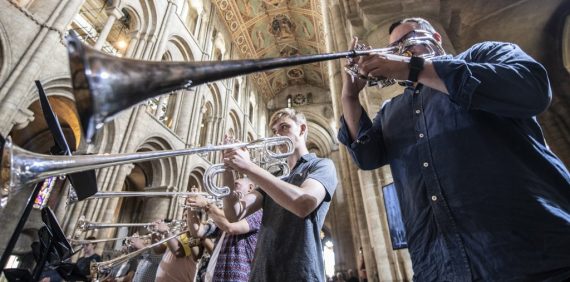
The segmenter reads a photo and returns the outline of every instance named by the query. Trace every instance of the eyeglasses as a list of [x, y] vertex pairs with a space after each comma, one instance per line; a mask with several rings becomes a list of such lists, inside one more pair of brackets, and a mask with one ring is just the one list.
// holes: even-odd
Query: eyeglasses
[[443, 50], [438, 41], [434, 38], [434, 33], [426, 30], [417, 29], [409, 32], [396, 41], [389, 44], [386, 48], [397, 48], [397, 54], [410, 57], [413, 56], [420, 56], [426, 58], [432, 57], [445, 54], [444, 50]]

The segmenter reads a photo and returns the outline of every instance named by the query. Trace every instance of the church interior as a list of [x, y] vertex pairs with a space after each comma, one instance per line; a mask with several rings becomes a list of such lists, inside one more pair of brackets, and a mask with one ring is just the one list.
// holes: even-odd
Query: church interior
[[[181, 70], [199, 62], [222, 62], [234, 60], [255, 60], [343, 52], [348, 51], [353, 36], [375, 48], [388, 46], [388, 28], [394, 21], [407, 17], [421, 17], [429, 20], [442, 36], [444, 50], [456, 55], [479, 41], [498, 41], [515, 43], [547, 68], [554, 96], [550, 108], [538, 116], [548, 145], [566, 165], [570, 165], [570, 60], [570, 2], [562, 0], [454, 0], [57, 0], [0, 0], [0, 120], [0, 134], [18, 148], [46, 156], [45, 169], [50, 166], [49, 158], [56, 144], [35, 81], [40, 82], [68, 144], [67, 157], [86, 156], [85, 161], [112, 154], [150, 155], [154, 152], [178, 152], [221, 145], [226, 135], [246, 143], [272, 136], [268, 118], [280, 108], [293, 108], [306, 116], [309, 133], [306, 146], [310, 152], [333, 161], [338, 177], [338, 184], [321, 232], [326, 277], [330, 280], [353, 273], [362, 281], [412, 281], [413, 272], [409, 253], [387, 213], [395, 198], [389, 194], [393, 181], [389, 166], [367, 171], [359, 169], [337, 138], [342, 109], [340, 98], [345, 58], [284, 67], [247, 74], [236, 72], [231, 76], [165, 91], [130, 103], [121, 110], [106, 109], [110, 114], [92, 128], [93, 136], [86, 136], [82, 131], [87, 122], [80, 117], [69, 65], [67, 35], [73, 33], [84, 44], [114, 60], [132, 64], [130, 71], [167, 64], [179, 64]], [[69, 176], [79, 171], [62, 170], [45, 178], [43, 171], [12, 186], [0, 212], [0, 250], [3, 254], [4, 268], [33, 268], [35, 264], [32, 243], [38, 240], [45, 222], [41, 211], [45, 206], [51, 209], [66, 237], [81, 240], [93, 236], [99, 239], [124, 237], [135, 233], [151, 233], [145, 224], [160, 219], [174, 222], [183, 218], [185, 208], [179, 194], [186, 192], [207, 192], [208, 169], [213, 165], [223, 163], [221, 150], [211, 149], [190, 154], [184, 153], [169, 157], [128, 161], [91, 167], [93, 182]], [[359, 97], [367, 113], [377, 113], [384, 102], [401, 93], [402, 88], [397, 85], [384, 88], [368, 86]], [[95, 251], [106, 261], [121, 255], [121, 241], [109, 241], [96, 244]], [[163, 83], [164, 75], [139, 79], [132, 73], [134, 88]], [[87, 185], [96, 187], [98, 194], [113, 193], [139, 194], [133, 197], [93, 196], [83, 199]], [[25, 221], [21, 222], [32, 192], [39, 184], [41, 188]], [[118, 228], [96, 228], [96, 224], [118, 224]], [[9, 242], [18, 228], [17, 241]], [[115, 65], [109, 71], [124, 71]], [[76, 261], [80, 251], [70, 258]], [[108, 103], [124, 103], [117, 99]], [[3, 274], [0, 281], [9, 281]], [[8, 181], [3, 173], [2, 182]]]

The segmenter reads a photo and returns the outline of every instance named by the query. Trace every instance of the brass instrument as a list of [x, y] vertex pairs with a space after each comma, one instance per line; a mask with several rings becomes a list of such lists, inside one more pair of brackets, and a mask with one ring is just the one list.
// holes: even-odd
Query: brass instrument
[[[155, 222], [143, 223], [110, 223], [94, 222], [88, 221], [81, 217], [78, 222], [78, 229], [83, 232], [99, 229], [115, 228], [126, 227], [143, 227], [147, 229], [152, 232], [157, 231], [154, 228]], [[175, 220], [168, 223], [169, 228], [172, 229], [176, 226], [180, 226], [184, 225], [185, 221], [179, 221]]]
[[107, 278], [113, 268], [131, 259], [136, 257], [146, 251], [162, 244], [189, 231], [184, 229], [183, 231], [175, 233], [176, 234], [163, 239], [155, 243], [135, 251], [108, 261], [92, 263], [90, 268], [93, 281], [102, 281]]
[[[117, 154], [61, 156], [46, 155], [30, 152], [13, 144], [8, 136], [5, 142], [0, 165], [0, 197], [1, 208], [5, 207], [7, 200], [11, 194], [16, 192], [26, 185], [36, 182], [49, 177], [84, 171], [111, 166], [158, 159], [217, 151], [244, 147], [252, 149], [257, 148], [263, 149], [270, 158], [281, 158], [286, 157], [294, 151], [292, 141], [287, 137], [272, 137], [259, 139], [249, 143], [237, 143], [221, 145], [213, 145], [197, 148]], [[289, 149], [284, 153], [271, 152], [271, 146], [285, 146]], [[228, 194], [223, 191], [213, 191], [215, 197], [222, 197]]]
[[111, 238], [96, 239], [92, 240], [68, 239], [69, 242], [73, 245], [95, 244], [99, 243], [110, 242], [115, 241], [130, 240], [134, 238], [149, 239], [152, 235], [152, 233], [149, 234], [137, 236], [127, 236], [123, 237]]
[[[92, 140], [97, 129], [101, 128], [105, 122], [111, 120], [113, 116], [130, 107], [153, 97], [177, 90], [186, 89], [206, 83], [248, 74], [286, 67], [344, 58], [350, 58], [372, 54], [386, 53], [385, 49], [356, 50], [334, 53], [295, 56], [284, 58], [273, 58], [242, 60], [218, 61], [185, 62], [143, 61], [116, 57], [96, 50], [82, 43], [78, 37], [72, 35], [67, 37], [70, 68], [74, 96], [84, 135], [88, 144]], [[390, 53], [396, 49], [389, 49]]]
[[[187, 192], [165, 191], [161, 192], [155, 191], [121, 191], [117, 192], [109, 191], [100, 191], [86, 199], [87, 200], [93, 199], [112, 198], [142, 197], [188, 197], [200, 195], [207, 198], [212, 196], [207, 193], [195, 191], [196, 192]], [[78, 200], [77, 196], [72, 193], [70, 193], [67, 200], [68, 204], [73, 204], [79, 201]], [[160, 188], [159, 186], [155, 188]]]

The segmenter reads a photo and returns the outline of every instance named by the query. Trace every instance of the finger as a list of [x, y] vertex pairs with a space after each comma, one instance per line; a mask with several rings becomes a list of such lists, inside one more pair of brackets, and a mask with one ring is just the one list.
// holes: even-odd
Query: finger
[[354, 49], [358, 42], [358, 38], [357, 36], [353, 36], [352, 40], [351, 41], [350, 48], [353, 49]]

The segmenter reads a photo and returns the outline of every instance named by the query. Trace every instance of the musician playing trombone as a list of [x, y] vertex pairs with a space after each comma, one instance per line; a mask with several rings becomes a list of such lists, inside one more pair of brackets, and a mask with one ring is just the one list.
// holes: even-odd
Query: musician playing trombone
[[[308, 128], [304, 115], [290, 108], [277, 110], [270, 119], [270, 126], [273, 134], [291, 138], [295, 152], [286, 159], [292, 172], [283, 179], [279, 179], [251, 161], [247, 149], [234, 149], [223, 152], [224, 162], [227, 167], [245, 175], [255, 183], [259, 188], [246, 195], [239, 201], [233, 197], [224, 197], [224, 210], [226, 217], [232, 221], [236, 221], [263, 208], [262, 227], [258, 236], [256, 251], [249, 281], [326, 281], [322, 253], [322, 244], [320, 234], [332, 197], [337, 185], [336, 169], [330, 159], [319, 158], [308, 150], [306, 144]], [[232, 178], [229, 168], [223, 177]]]
[[[163, 255], [157, 270], [155, 280], [157, 282], [180, 282], [191, 281], [195, 275], [197, 262], [201, 255], [200, 242], [193, 237], [187, 232], [177, 237], [173, 238], [168, 241], [161, 247], [164, 251]], [[173, 235], [168, 225], [163, 221], [157, 221], [155, 224], [155, 229], [164, 237], [169, 237]]]
[[[211, 258], [209, 263], [214, 265], [208, 265], [207, 276], [212, 276], [205, 281], [248, 281], [257, 240], [257, 236], [260, 228], [262, 216], [262, 211], [260, 210], [236, 222], [229, 222], [222, 210], [202, 196], [188, 198], [186, 203], [192, 207], [203, 209], [218, 228], [222, 230], [225, 234], [216, 243], [216, 253], [215, 261]], [[254, 184], [249, 178], [240, 178], [233, 181], [233, 193], [228, 197], [234, 197], [238, 201], [254, 190]], [[191, 211], [188, 223], [191, 233], [203, 236], [213, 227], [201, 223], [200, 218], [197, 212]]]

